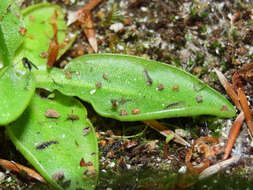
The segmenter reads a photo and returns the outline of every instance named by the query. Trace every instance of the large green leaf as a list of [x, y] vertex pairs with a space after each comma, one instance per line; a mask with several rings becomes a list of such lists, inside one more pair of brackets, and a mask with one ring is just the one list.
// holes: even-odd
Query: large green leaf
[[22, 35], [22, 29], [24, 29], [24, 22], [22, 21], [20, 13], [15, 0], [1, 0], [0, 7], [0, 58], [3, 62], [4, 65], [7, 65], [11, 63], [12, 59], [13, 56], [16, 51], [23, 41], [23, 37], [24, 33]]
[[59, 50], [58, 58], [69, 48], [75, 39], [76, 34], [68, 43], [63, 41], [66, 39], [67, 27], [66, 23], [64, 19], [64, 15], [62, 10], [60, 6], [47, 3], [42, 3], [38, 4], [32, 5], [21, 11], [22, 12], [26, 26], [27, 31], [24, 42], [22, 46], [19, 50], [16, 59], [20, 60], [22, 57], [26, 57], [38, 66], [45, 65], [47, 61], [47, 57], [42, 56], [49, 51], [48, 50], [50, 41], [53, 36], [53, 29], [51, 23], [51, 18], [54, 14], [55, 9], [57, 12], [57, 23], [58, 31], [57, 36], [58, 42], [61, 47]]
[[[87, 118], [87, 113], [85, 108], [80, 102], [73, 98], [62, 95], [59, 93], [55, 93], [55, 99], [47, 99], [36, 94], [32, 100], [29, 106], [18, 120], [8, 126], [7, 130], [8, 134], [13, 142], [22, 153], [49, 183], [58, 189], [76, 189], [80, 188], [88, 190], [90, 189], [94, 189], [97, 181], [98, 163], [98, 148], [94, 128]], [[48, 109], [54, 110], [59, 114], [59, 118], [49, 118], [45, 116], [47, 110], [48, 115], [49, 113]], [[83, 158], [86, 163], [89, 162], [93, 165], [88, 168], [79, 166], [82, 159]], [[61, 175], [63, 179], [62, 173], [64, 175], [64, 179], [56, 181]]]
[[82, 56], [72, 60], [63, 71], [54, 67], [50, 72], [43, 69], [36, 71], [36, 79], [39, 87], [51, 90], [57, 89], [66, 95], [77, 96], [83, 100], [90, 102], [96, 111], [103, 116], [125, 121], [145, 120], [172, 117], [203, 115], [212, 115], [222, 117], [231, 117], [235, 115], [235, 110], [228, 100], [217, 92], [190, 74], [175, 67], [163, 63], [132, 56], [124, 55], [102, 54], [96, 54]]
[[5, 125], [15, 120], [21, 115], [28, 105], [34, 93], [35, 89], [35, 82], [34, 78], [32, 74], [29, 70], [24, 71], [20, 71], [13, 69], [15, 68], [11, 65], [4, 68], [0, 71], [0, 126]]

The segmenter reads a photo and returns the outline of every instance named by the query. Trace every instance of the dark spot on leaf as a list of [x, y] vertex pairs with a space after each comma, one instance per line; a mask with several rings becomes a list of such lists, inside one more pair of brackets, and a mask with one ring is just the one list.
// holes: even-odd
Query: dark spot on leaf
[[36, 150], [39, 150], [44, 149], [51, 145], [55, 144], [59, 144], [59, 142], [57, 141], [47, 141], [49, 142], [45, 142], [37, 146], [36, 145]]
[[117, 109], [119, 105], [119, 101], [114, 99], [111, 100], [112, 108], [116, 110]]
[[150, 76], [149, 75], [148, 71], [145, 69], [143, 70], [145, 71], [143, 71], [146, 77], [146, 84], [150, 86], [152, 85], [152, 80]]
[[103, 78], [106, 80], [108, 80], [108, 76], [105, 74], [103, 74]]
[[89, 71], [92, 72], [93, 70], [93, 68], [91, 66]]
[[97, 82], [96, 85], [97, 88], [101, 88], [102, 87], [102, 83], [101, 82]]
[[162, 91], [164, 88], [165, 87], [161, 84], [159, 84], [157, 88], [158, 91]]
[[96, 155], [96, 152], [92, 152], [91, 155], [92, 156]]
[[176, 106], [185, 104], [185, 102], [183, 101], [177, 101], [179, 102], [175, 102], [170, 104], [165, 107], [165, 109], [166, 109]]
[[120, 116], [127, 116], [128, 114], [126, 110], [120, 110]]
[[60, 116], [60, 114], [56, 111], [53, 109], [47, 109], [45, 113], [45, 116], [49, 118], [59, 118]]
[[140, 113], [140, 110], [137, 108], [133, 108], [132, 110], [132, 114], [136, 115]]
[[89, 126], [85, 128], [84, 127], [83, 132], [84, 136], [88, 134], [90, 131], [91, 130]]
[[199, 103], [203, 102], [203, 97], [201, 96], [197, 96], [196, 99], [197, 103]]
[[228, 111], [228, 110], [227, 106], [223, 105], [221, 109], [221, 111]]
[[178, 85], [175, 85], [172, 87], [173, 91], [177, 92], [175, 91], [179, 91], [179, 86]]
[[75, 145], [78, 146], [79, 146], [79, 144], [75, 139]]

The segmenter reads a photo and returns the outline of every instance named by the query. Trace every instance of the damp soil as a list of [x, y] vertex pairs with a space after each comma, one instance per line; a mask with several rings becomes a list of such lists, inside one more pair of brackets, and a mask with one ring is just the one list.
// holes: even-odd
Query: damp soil
[[[242, 1], [238, 0], [221, 1], [217, 0], [202, 0], [196, 1], [180, 0], [176, 1], [170, 0], [110, 0], [101, 2], [93, 11], [93, 18], [98, 45], [98, 53], [122, 53], [135, 55], [171, 64], [191, 73], [227, 97], [226, 93], [219, 82], [214, 69], [220, 69], [230, 81], [234, 72], [241, 68], [243, 64], [253, 63], [253, 2], [249, 0]], [[185, 159], [187, 148], [174, 142], [169, 142], [168, 147], [165, 146], [165, 138], [155, 131], [146, 127], [142, 122], [122, 122], [98, 116], [89, 104], [84, 103], [88, 110], [88, 115], [97, 132], [100, 152], [100, 169], [99, 180], [97, 190], [132, 189], [222, 189], [251, 189], [253, 185], [252, 167], [253, 161], [252, 155], [253, 149], [252, 142], [244, 125], [232, 154], [241, 154], [241, 159], [236, 163], [215, 175], [201, 181], [185, 175], [186, 169]], [[200, 136], [215, 136], [226, 142], [228, 131], [232, 124], [233, 120], [218, 119], [207, 117], [197, 117], [195, 118], [177, 118], [160, 120], [160, 122], [172, 130], [183, 131], [186, 140], [191, 143]], [[32, 180], [21, 174], [16, 174], [0, 168], [0, 189], [50, 189], [50, 187]], [[59, 66], [65, 64], [69, 59], [93, 52], [82, 30], [74, 25], [69, 28], [73, 31], [79, 30], [76, 42], [58, 63]], [[15, 148], [5, 134], [4, 129], [0, 127], [0, 142], [1, 146], [0, 157], [5, 159], [10, 160], [32, 167]], [[49, 2], [58, 4], [64, 8], [67, 16], [69, 10], [74, 10], [88, 2], [79, 0], [54, 0]], [[252, 80], [249, 76], [244, 82], [243, 88], [252, 106]], [[41, 0], [25, 0], [22, 5], [23, 9], [29, 5], [41, 2]], [[165, 154], [167, 147], [168, 155]]]

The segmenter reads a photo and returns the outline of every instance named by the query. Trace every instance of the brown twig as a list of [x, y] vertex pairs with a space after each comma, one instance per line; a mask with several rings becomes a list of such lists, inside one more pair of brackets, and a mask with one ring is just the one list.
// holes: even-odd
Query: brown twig
[[169, 130], [164, 126], [157, 121], [155, 120], [144, 120], [146, 121], [142, 121], [146, 124], [157, 131], [161, 134], [166, 137], [171, 134], [174, 135], [174, 141], [185, 146], [186, 146], [190, 147], [189, 146], [191, 145], [182, 138], [173, 132], [174, 131]]
[[238, 92], [240, 100], [240, 101], [242, 108], [243, 111], [245, 116], [246, 121], [251, 133], [252, 136], [253, 134], [253, 124], [251, 112], [250, 110], [246, 96], [243, 90], [239, 89], [238, 88]]
[[241, 110], [241, 108], [238, 95], [236, 93], [233, 88], [230, 84], [226, 79], [225, 77], [220, 71], [216, 70], [215, 70], [218, 77], [222, 85], [225, 89], [228, 94], [238, 109]]
[[229, 156], [233, 146], [234, 145], [237, 138], [239, 134], [242, 124], [244, 120], [244, 114], [242, 111], [237, 117], [232, 126], [229, 132], [228, 141], [226, 145], [224, 154], [223, 156], [223, 160], [226, 160]]
[[35, 171], [31, 169], [20, 164], [16, 163], [15, 162], [2, 159], [0, 159], [0, 166], [1, 166], [9, 170], [14, 171], [20, 173], [21, 171], [25, 171], [28, 176], [37, 180], [44, 183], [46, 182], [42, 176]]

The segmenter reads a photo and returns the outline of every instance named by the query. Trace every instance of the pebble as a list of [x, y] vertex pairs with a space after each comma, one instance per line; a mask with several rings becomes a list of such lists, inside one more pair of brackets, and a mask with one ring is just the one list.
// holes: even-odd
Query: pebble
[[124, 27], [122, 23], [115, 23], [111, 25], [109, 29], [115, 32], [116, 33], [122, 30]]
[[0, 182], [5, 179], [5, 174], [2, 172], [0, 172]]

